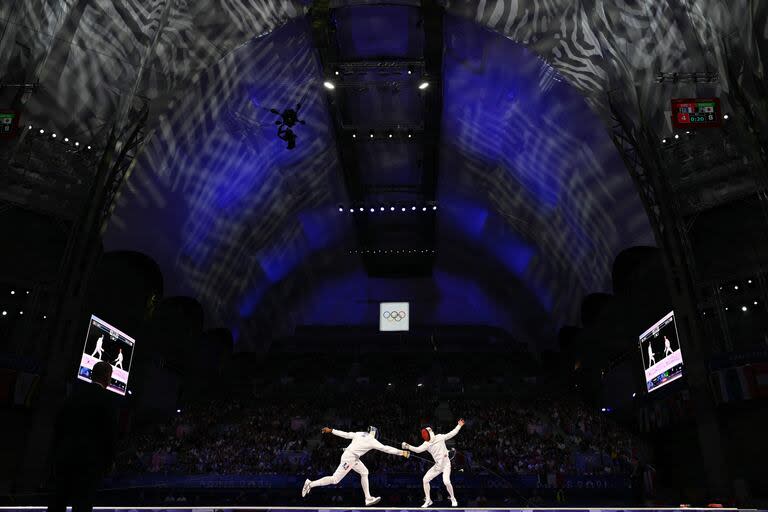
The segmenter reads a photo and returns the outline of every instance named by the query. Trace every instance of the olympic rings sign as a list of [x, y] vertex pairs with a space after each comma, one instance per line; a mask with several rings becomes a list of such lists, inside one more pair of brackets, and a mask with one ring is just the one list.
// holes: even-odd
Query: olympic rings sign
[[406, 311], [383, 311], [382, 315], [384, 319], [392, 321], [399, 322], [407, 317]]

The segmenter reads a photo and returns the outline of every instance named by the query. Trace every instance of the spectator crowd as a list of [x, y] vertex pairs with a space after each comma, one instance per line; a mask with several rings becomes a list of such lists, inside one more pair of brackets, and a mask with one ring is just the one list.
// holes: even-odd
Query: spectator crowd
[[[593, 411], [573, 399], [522, 401], [500, 398], [463, 399], [444, 403], [416, 392], [400, 392], [393, 390], [376, 395], [336, 396], [332, 402], [322, 397], [296, 399], [274, 396], [270, 399], [248, 396], [203, 402], [190, 406], [169, 420], [132, 434], [122, 441], [116, 473], [121, 476], [148, 473], [193, 475], [210, 474], [293, 474], [312, 476], [332, 473], [348, 441], [332, 435], [320, 435], [322, 425], [349, 431], [364, 430], [369, 424], [380, 428], [383, 443], [398, 447], [402, 441], [419, 445], [421, 426], [431, 423], [439, 433], [451, 430], [459, 417], [467, 418], [467, 425], [452, 443], [457, 449], [454, 467], [470, 472], [506, 475], [538, 475], [541, 486], [555, 487], [558, 475], [630, 475], [635, 461], [638, 441], [599, 411]], [[412, 473], [426, 470], [428, 462], [418, 457], [407, 459], [379, 453], [366, 456], [365, 463], [373, 473]]]

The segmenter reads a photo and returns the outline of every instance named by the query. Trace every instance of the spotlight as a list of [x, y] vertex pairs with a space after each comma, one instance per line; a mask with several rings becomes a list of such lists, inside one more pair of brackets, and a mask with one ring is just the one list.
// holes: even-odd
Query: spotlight
[[406, 210], [406, 208], [404, 207], [402, 207], [402, 212], [405, 212]]
[[44, 134], [44, 129], [40, 129], [39, 133], [42, 134]]
[[416, 206], [412, 206], [412, 211], [415, 211], [416, 210]]
[[47, 315], [45, 315], [44, 314], [43, 319], [47, 319]]
[[730, 310], [729, 309], [726, 305], [725, 310], [726, 311]]
[[181, 414], [179, 413], [181, 413], [181, 409], [177, 409], [177, 413]]
[[350, 213], [354, 213], [354, 208], [350, 208], [349, 211]]
[[372, 213], [376, 210], [374, 208], [370, 208], [370, 212]]
[[408, 138], [412, 138], [412, 133], [409, 132], [407, 135]]
[[57, 135], [54, 133], [52, 134], [52, 138], [56, 138]]
[[437, 210], [437, 206], [435, 204], [432, 209], [434, 210], [432, 211]]
[[390, 131], [388, 134], [388, 138], [393, 138], [393, 133]]
[[28, 291], [26, 291], [27, 296], [30, 292]]
[[423, 212], [427, 211], [427, 207], [424, 207], [423, 206], [422, 211], [425, 211]]
[[391, 211], [395, 211], [395, 207], [393, 205], [390, 209]]
[[724, 114], [723, 117], [724, 120], [728, 120], [729, 118], [729, 114]]
[[408, 75], [412, 75], [413, 71], [413, 67], [409, 65], [407, 68], [407, 73]]
[[75, 144], [75, 146], [79, 146], [79, 142], [76, 141]]
[[742, 306], [741, 310], [744, 312], [746, 312], [748, 308], [746, 307], [748, 306]]
[[[20, 310], [19, 315], [23, 315], [24, 314], [23, 310]], [[744, 308], [745, 310], [747, 309], [745, 308]]]
[[11, 290], [11, 295], [15, 295], [15, 290]]
[[92, 149], [90, 145], [88, 145], [87, 148], [89, 150], [91, 150]]
[[365, 210], [363, 209], [365, 208], [361, 207], [359, 209], [360, 212], [362, 212]]
[[380, 211], [383, 211], [381, 212], [385, 211], [385, 209], [382, 205], [382, 207], [380, 207]]
[[636, 397], [636, 392], [633, 392], [632, 396], [633, 398]]
[[750, 280], [752, 279], [748, 280], [748, 284], [752, 284], [752, 280]]
[[602, 407], [604, 408], [601, 408], [601, 412], [606, 412], [606, 408]]
[[339, 208], [339, 212], [343, 212], [344, 209], [341, 207]]
[[32, 127], [34, 126], [30, 125], [28, 127], [29, 130], [31, 130], [34, 128]]
[[419, 383], [418, 382], [417, 387], [421, 387], [424, 385], [421, 383]]
[[679, 139], [679, 134], [675, 134], [674, 137], [675, 139]]
[[340, 72], [337, 70], [333, 73], [337, 76], [339, 76]]
[[64, 140], [65, 142], [69, 142], [69, 140], [66, 136]]
[[758, 305], [758, 301], [754, 301], [753, 304], [754, 305]]
[[392, 386], [392, 383], [390, 382], [386, 385], [391, 386]]
[[335, 85], [332, 82], [328, 81], [324, 81], [323, 85], [326, 89], [330, 90], [334, 90], [335, 89]]
[[130, 390], [128, 390], [128, 394], [131, 395], [132, 395], [132, 391]]
[[667, 140], [668, 139], [664, 138], [662, 140], [662, 144], [666, 144]]
[[356, 138], [356, 133], [353, 132], [352, 134], [352, 138]]
[[688, 135], [689, 135], [692, 133], [688, 130], [687, 129], [685, 133]]
[[735, 285], [734, 288], [734, 290], [738, 290], [739, 289], [738, 285]]
[[3, 310], [2, 312], [2, 316], [7, 316], [7, 311]]
[[429, 87], [429, 83], [427, 82], [423, 82], [417, 87], [421, 90], [424, 90], [428, 88]]
[[369, 137], [372, 138], [374, 137], [374, 130], [372, 129], [370, 130], [369, 131]]

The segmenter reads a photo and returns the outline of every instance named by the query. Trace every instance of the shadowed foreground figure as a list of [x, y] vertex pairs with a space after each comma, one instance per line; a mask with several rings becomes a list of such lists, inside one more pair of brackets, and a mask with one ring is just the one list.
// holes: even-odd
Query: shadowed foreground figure
[[72, 505], [72, 512], [90, 512], [93, 507], [93, 500], [101, 480], [112, 466], [117, 434], [117, 416], [112, 394], [106, 388], [112, 375], [112, 367], [107, 363], [102, 361], [94, 365], [91, 377], [94, 383], [86, 384], [78, 383], [72, 394], [65, 402], [56, 419], [52, 450], [55, 484], [55, 491], [48, 508], [49, 512], [65, 512], [67, 505]]

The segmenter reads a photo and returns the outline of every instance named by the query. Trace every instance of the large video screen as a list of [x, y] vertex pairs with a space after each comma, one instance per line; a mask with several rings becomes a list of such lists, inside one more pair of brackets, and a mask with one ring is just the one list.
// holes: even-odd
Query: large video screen
[[408, 302], [386, 302], [380, 304], [379, 321], [380, 319], [380, 331], [388, 332], [397, 331], [409, 331], [410, 314]]
[[92, 314], [87, 334], [77, 378], [91, 383], [91, 372], [95, 364], [102, 360], [111, 364], [113, 369], [111, 381], [107, 389], [121, 395], [126, 394], [135, 340], [118, 329]]
[[648, 392], [653, 391], [683, 376], [683, 362], [675, 319], [674, 312], [670, 312], [639, 336], [640, 349], [643, 362], [646, 382]]

